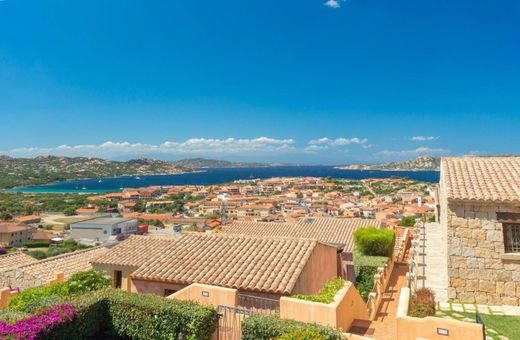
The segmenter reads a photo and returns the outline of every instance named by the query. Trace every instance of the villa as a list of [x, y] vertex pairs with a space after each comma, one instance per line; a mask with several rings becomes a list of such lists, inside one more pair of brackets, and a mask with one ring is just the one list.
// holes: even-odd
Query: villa
[[447, 241], [448, 269], [448, 299], [480, 304], [507, 305], [519, 305], [520, 291], [520, 157], [464, 157], [460, 158], [444, 158], [441, 163], [440, 199], [440, 220], [443, 233]]

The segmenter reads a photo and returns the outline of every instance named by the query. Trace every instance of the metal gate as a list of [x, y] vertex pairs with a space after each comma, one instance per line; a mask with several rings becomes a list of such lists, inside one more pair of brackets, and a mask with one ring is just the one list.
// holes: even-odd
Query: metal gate
[[217, 308], [218, 316], [219, 314], [218, 332], [217, 332], [219, 340], [241, 340], [241, 322], [246, 318], [250, 316], [253, 312], [247, 309], [238, 307], [232, 307], [223, 305], [219, 305]]

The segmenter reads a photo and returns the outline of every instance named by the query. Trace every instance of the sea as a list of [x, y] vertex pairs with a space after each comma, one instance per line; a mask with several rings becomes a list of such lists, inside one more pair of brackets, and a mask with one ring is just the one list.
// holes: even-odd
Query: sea
[[14, 192], [53, 193], [92, 193], [115, 192], [128, 188], [134, 188], [150, 186], [185, 185], [209, 185], [227, 183], [237, 180], [260, 179], [275, 177], [325, 177], [353, 179], [404, 177], [423, 182], [438, 183], [440, 175], [439, 171], [388, 171], [366, 170], [345, 170], [337, 169], [333, 166], [282, 166], [278, 167], [232, 168], [215, 168], [201, 169], [201, 172], [169, 175], [152, 175], [126, 176], [114, 178], [71, 180], [46, 185], [19, 187], [8, 190]]

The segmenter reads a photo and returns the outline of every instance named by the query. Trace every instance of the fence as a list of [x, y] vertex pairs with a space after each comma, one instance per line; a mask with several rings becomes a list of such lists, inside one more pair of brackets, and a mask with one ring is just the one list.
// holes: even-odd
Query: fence
[[217, 306], [217, 311], [219, 318], [217, 334], [217, 339], [222, 340], [237, 340], [241, 339], [241, 324], [243, 320], [253, 314], [253, 312], [247, 309], [239, 307], [234, 307], [222, 305]]
[[255, 296], [254, 295], [238, 294], [238, 306], [249, 310], [253, 312], [258, 313], [269, 315], [275, 315], [279, 309], [280, 304], [279, 300]]
[[414, 294], [417, 289], [418, 285], [418, 281], [422, 281], [422, 288], [425, 284], [424, 280], [425, 276], [424, 256], [425, 244], [425, 223], [420, 223], [415, 226], [413, 238], [411, 242], [410, 253], [410, 265], [409, 270], [407, 274], [407, 287], [410, 288], [411, 294]]

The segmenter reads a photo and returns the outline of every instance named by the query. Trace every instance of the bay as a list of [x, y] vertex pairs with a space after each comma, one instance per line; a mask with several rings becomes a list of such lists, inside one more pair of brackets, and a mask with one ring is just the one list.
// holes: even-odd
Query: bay
[[170, 175], [150, 175], [128, 176], [113, 178], [74, 180], [66, 181], [47, 185], [20, 187], [8, 190], [12, 192], [27, 192], [66, 193], [70, 192], [87, 193], [116, 192], [126, 188], [134, 188], [158, 185], [162, 186], [171, 185], [211, 185], [231, 182], [235, 180], [257, 178], [262, 179], [274, 177], [326, 177], [352, 179], [383, 178], [389, 178], [393, 176], [404, 177], [419, 181], [434, 183], [438, 183], [440, 175], [438, 171], [389, 171], [367, 170], [345, 170], [337, 169], [332, 166], [282, 166], [278, 167], [238, 168], [218, 168], [202, 169], [202, 172]]

